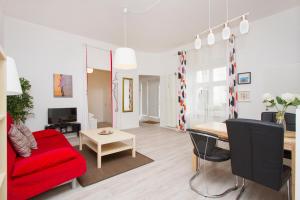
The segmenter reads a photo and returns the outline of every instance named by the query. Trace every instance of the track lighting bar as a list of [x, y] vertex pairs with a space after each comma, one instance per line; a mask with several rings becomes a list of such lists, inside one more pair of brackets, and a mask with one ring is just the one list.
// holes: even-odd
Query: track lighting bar
[[207, 29], [198, 34], [200, 36], [206, 34], [207, 34], [211, 31], [209, 30], [213, 31], [220, 28], [225, 27], [223, 26], [227, 23], [228, 26], [229, 24], [239, 20], [243, 19], [243, 16], [247, 17], [247, 15], [248, 17], [250, 13], [248, 12], [246, 13], [241, 15], [237, 17], [231, 19], [226, 22], [222, 23], [210, 28], [211, 29]]

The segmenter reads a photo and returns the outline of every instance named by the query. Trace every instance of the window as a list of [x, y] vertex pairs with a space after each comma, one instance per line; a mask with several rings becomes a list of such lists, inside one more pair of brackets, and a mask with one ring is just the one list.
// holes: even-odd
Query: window
[[209, 82], [209, 70], [201, 70], [197, 71], [197, 83], [205, 83]]
[[214, 86], [213, 89], [213, 105], [216, 106], [222, 106], [226, 105], [227, 89], [228, 88], [224, 85], [220, 85], [222, 86]]
[[214, 68], [213, 71], [213, 80], [214, 82], [221, 81], [226, 81], [226, 67], [221, 67], [217, 68]]

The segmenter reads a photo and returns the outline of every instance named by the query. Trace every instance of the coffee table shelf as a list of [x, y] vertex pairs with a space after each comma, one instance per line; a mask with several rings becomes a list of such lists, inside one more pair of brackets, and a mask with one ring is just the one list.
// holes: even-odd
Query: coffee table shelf
[[[80, 131], [80, 150], [82, 150], [82, 145], [85, 144], [91, 149], [97, 153], [97, 162], [98, 168], [101, 168], [101, 157], [107, 155], [127, 150], [132, 150], [132, 157], [136, 157], [136, 150], [135, 135], [115, 129], [111, 128], [103, 128], [101, 129], [100, 129]], [[106, 135], [100, 135], [98, 134], [104, 130], [107, 131], [112, 131], [113, 133], [114, 134]]]

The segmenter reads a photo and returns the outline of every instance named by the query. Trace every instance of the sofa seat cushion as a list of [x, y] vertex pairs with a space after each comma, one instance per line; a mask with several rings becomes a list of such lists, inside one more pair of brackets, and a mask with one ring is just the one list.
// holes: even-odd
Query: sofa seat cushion
[[33, 155], [27, 158], [18, 158], [16, 161], [13, 172], [12, 176], [15, 177], [27, 175], [31, 173], [34, 173], [41, 170], [46, 170], [46, 169], [70, 160], [75, 158], [78, 154], [75, 150], [69, 147], [65, 147], [63, 148], [59, 148], [44, 152], [40, 153], [36, 153]]

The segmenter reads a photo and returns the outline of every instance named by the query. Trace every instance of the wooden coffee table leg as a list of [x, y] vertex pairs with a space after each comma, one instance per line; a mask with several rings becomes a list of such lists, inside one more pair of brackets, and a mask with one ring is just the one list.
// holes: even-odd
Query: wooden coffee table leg
[[132, 141], [132, 147], [133, 145], [132, 152], [132, 157], [134, 157], [135, 159], [136, 155], [136, 145], [135, 136]]
[[101, 168], [101, 144], [96, 145], [98, 146], [97, 155], [97, 167], [100, 168]]
[[82, 142], [83, 144], [82, 138], [83, 140], [82, 136], [83, 138], [82, 133], [79, 133], [79, 144], [80, 144], [79, 148], [80, 152], [82, 149], [82, 144], [83, 146]]

